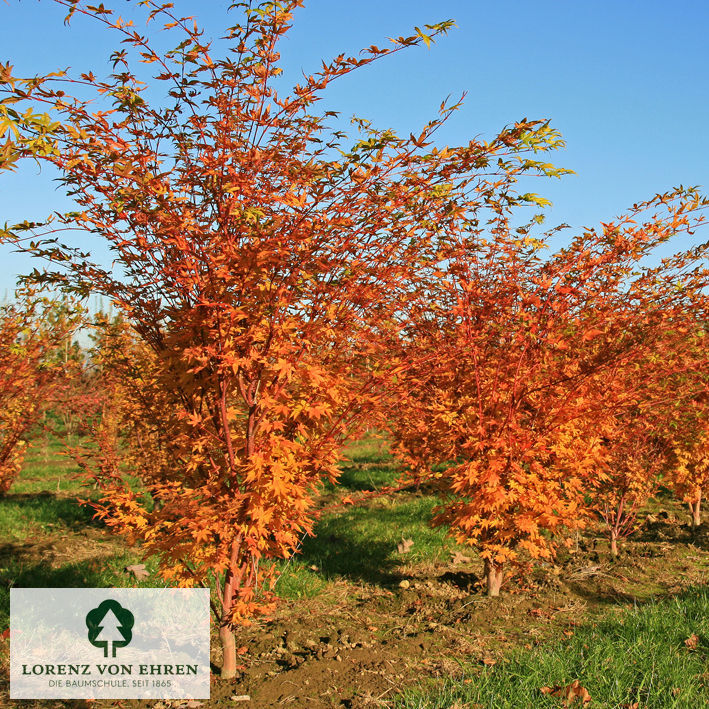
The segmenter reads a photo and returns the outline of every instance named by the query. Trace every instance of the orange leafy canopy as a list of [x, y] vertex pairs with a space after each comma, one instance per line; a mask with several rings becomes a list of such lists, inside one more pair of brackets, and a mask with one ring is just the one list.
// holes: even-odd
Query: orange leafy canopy
[[[442, 104], [440, 115], [408, 138], [374, 128], [357, 118], [355, 139], [327, 126], [338, 122], [336, 114], [311, 111], [331, 81], [377, 59], [448, 31], [450, 21], [396, 41], [387, 49], [371, 47], [355, 57], [340, 55], [282, 96], [272, 86], [280, 72], [278, 46], [300, 1], [234, 4], [244, 21], [225, 31], [230, 50], [223, 58], [205, 41], [196, 23], [151, 0], [139, 4], [179, 42], [173, 50], [159, 54], [131, 23], [78, 0], [58, 0], [72, 15], [87, 14], [120, 36], [123, 48], [112, 55], [114, 71], [108, 78], [51, 76], [25, 81], [6, 75], [6, 100], [52, 112], [51, 147], [38, 146], [35, 124], [17, 120], [13, 154], [52, 163], [79, 207], [42, 225], [18, 225], [5, 234], [21, 243], [27, 230], [38, 238], [28, 248], [58, 266], [45, 280], [85, 293], [93, 290], [108, 296], [122, 315], [123, 324], [105, 324], [99, 350], [106, 381], [106, 415], [98, 431], [101, 454], [82, 461], [106, 492], [99, 510], [108, 523], [160, 555], [162, 574], [183, 584], [213, 583], [222, 606], [215, 611], [225, 627], [246, 619], [265, 604], [262, 560], [292, 554], [301, 535], [312, 530], [313, 492], [323, 477], [335, 477], [340, 441], [376, 404], [384, 371], [392, 366], [376, 358], [377, 343], [399, 331], [400, 299], [409, 297], [412, 272], [427, 270], [439, 248], [440, 235], [460, 232], [487, 192], [504, 189], [507, 205], [536, 200], [513, 190], [516, 174], [553, 175], [563, 173], [532, 155], [561, 145], [560, 137], [545, 123], [524, 120], [502, 131], [494, 140], [441, 149], [432, 145], [433, 134], [458, 106]], [[90, 231], [109, 244], [118, 270], [112, 273], [51, 238], [54, 232], [78, 228]], [[163, 94], [169, 99], [153, 105], [150, 97]], [[141, 479], [138, 491], [130, 476]]]
[[633, 208], [629, 216], [596, 232], [586, 232], [556, 253], [543, 259], [544, 239], [533, 239], [526, 228], [511, 231], [505, 211], [454, 239], [440, 266], [442, 276], [421, 285], [422, 299], [410, 302], [408, 337], [399, 342], [400, 357], [410, 365], [397, 380], [399, 403], [390, 418], [399, 453], [417, 476], [429, 476], [449, 498], [435, 520], [449, 526], [459, 542], [477, 546], [488, 567], [488, 589], [496, 594], [503, 563], [527, 557], [548, 557], [553, 549], [551, 534], [582, 524], [588, 512], [583, 501], [604, 463], [603, 437], [607, 420], [633, 408], [645, 374], [639, 365], [653, 353], [666, 351], [664, 336], [667, 326], [701, 305], [708, 272], [702, 266], [703, 249], [681, 253], [656, 268], [641, 269], [640, 261], [668, 237], [701, 224], [706, 201], [691, 190], [662, 196]]
[[69, 365], [63, 353], [80, 318], [78, 313], [72, 314], [65, 304], [40, 297], [29, 288], [17, 292], [15, 303], [0, 307], [0, 494], [7, 492], [20, 470], [26, 450], [25, 436], [47, 410], [57, 402]]

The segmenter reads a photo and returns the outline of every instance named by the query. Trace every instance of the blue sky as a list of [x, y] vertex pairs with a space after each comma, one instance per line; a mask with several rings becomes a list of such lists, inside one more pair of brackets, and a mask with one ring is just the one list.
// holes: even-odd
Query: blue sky
[[[287, 77], [297, 81], [301, 71], [312, 73], [323, 59], [343, 52], [352, 53], [370, 44], [385, 45], [387, 37], [410, 34], [413, 27], [453, 18], [458, 26], [429, 50], [417, 47], [380, 61], [333, 84], [324, 107], [371, 119], [375, 126], [409, 133], [434, 116], [442, 99], [468, 91], [465, 103], [440, 136], [441, 142], [456, 145], [476, 136], [493, 137], [502, 127], [524, 117], [547, 119], [562, 132], [568, 146], [550, 159], [577, 172], [558, 181], [539, 181], [534, 189], [554, 202], [546, 217], [549, 226], [563, 221], [578, 228], [609, 220], [633, 203], [678, 185], [702, 185], [709, 192], [709, 80], [709, 1], [693, 0], [670, 4], [667, 0], [597, 0], [593, 2], [441, 0], [306, 0], [306, 6], [296, 12], [294, 27], [280, 48]], [[68, 66], [102, 75], [115, 44], [110, 35], [83, 21], [64, 28], [63, 11], [50, 0], [0, 0], [0, 61], [13, 63], [16, 75], [26, 76]], [[40, 218], [53, 209], [69, 208], [69, 202], [55, 189], [50, 172], [30, 166], [15, 173], [0, 173], [0, 222]], [[223, 0], [181, 0], [175, 3], [184, 14], [194, 15], [210, 37], [217, 37], [230, 20]], [[0, 295], [13, 288], [17, 274], [31, 270], [30, 260], [1, 247]], [[83, 244], [104, 261], [107, 255], [88, 241]]]

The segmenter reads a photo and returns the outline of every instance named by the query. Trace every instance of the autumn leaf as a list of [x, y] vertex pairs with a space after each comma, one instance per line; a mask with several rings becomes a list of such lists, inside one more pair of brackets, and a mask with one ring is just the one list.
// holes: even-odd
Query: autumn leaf
[[133, 564], [125, 567], [125, 571], [133, 575], [137, 581], [150, 577], [150, 572], [146, 568], [145, 564]]
[[686, 639], [685, 639], [684, 643], [687, 648], [691, 651], [696, 650], [699, 644], [699, 637], [695, 634], [693, 634]]
[[414, 543], [412, 539], [408, 539], [402, 538], [400, 542], [397, 545], [397, 552], [400, 554], [404, 554], [408, 552], [412, 548]]
[[468, 563], [471, 561], [471, 557], [464, 555], [461, 551], [451, 552], [451, 563], [455, 564]]
[[578, 680], [574, 680], [569, 686], [562, 686], [556, 685], [552, 687], [545, 686], [539, 689], [542, 693], [563, 699], [563, 706], [567, 707], [571, 707], [575, 705], [577, 700], [581, 705], [585, 705], [591, 702], [591, 694], [582, 686]]

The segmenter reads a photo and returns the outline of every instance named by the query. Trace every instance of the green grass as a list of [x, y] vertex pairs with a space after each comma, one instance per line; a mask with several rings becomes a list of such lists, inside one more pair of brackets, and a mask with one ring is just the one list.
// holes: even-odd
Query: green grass
[[373, 433], [358, 440], [352, 442], [345, 447], [344, 453], [345, 463], [361, 464], [372, 463], [388, 463], [395, 460], [389, 451], [389, 446], [387, 440], [379, 434]]
[[[337, 487], [353, 491], [376, 490], [392, 484], [396, 481], [402, 471], [389, 451], [387, 440], [375, 435], [351, 442], [345, 449], [343, 460], [340, 466], [341, 472]], [[333, 490], [336, 486], [330, 485], [328, 489]]]
[[[101, 527], [101, 523], [93, 519], [93, 509], [78, 504], [78, 498], [96, 498], [96, 492], [83, 488], [76, 472], [76, 466], [71, 459], [61, 454], [62, 444], [52, 437], [38, 436], [30, 445], [21, 474], [5, 497], [0, 502], [0, 629], [9, 625], [9, 587], [152, 587], [165, 585], [153, 575], [139, 582], [124, 570], [126, 566], [142, 562], [138, 552], [114, 549], [94, 534], [86, 534]], [[152, 575], [156, 566], [155, 560], [148, 560], [145, 567]], [[75, 556], [62, 564], [62, 556]]]
[[[709, 705], [709, 588], [704, 587], [673, 599], [651, 603], [592, 624], [579, 627], [571, 638], [531, 650], [516, 651], [496, 666], [487, 668], [469, 667], [465, 679], [406, 693], [397, 699], [396, 706], [402, 709], [447, 708], [454, 704], [492, 709], [531, 707], [560, 707], [562, 699], [541, 693], [541, 687], [568, 686], [576, 679], [591, 694], [593, 708], [617, 708], [638, 702], [639, 706], [655, 709], [682, 709]], [[683, 641], [695, 634], [699, 637], [697, 649], [690, 651]]]
[[50, 493], [45, 492], [34, 495], [9, 495], [0, 505], [0, 534], [5, 541], [10, 539], [19, 540], [25, 539], [40, 530], [48, 532], [61, 532], [63, 528], [82, 528], [96, 523], [92, 520], [93, 510], [86, 506], [80, 506], [76, 499], [67, 497], [58, 497]]
[[[300, 552], [289, 562], [282, 565], [282, 575], [277, 585], [277, 592], [284, 597], [295, 598], [316, 595], [323, 587], [325, 581], [333, 581], [341, 578], [383, 585], [397, 584], [405, 575], [405, 567], [409, 564], [434, 561], [448, 554], [457, 545], [440, 529], [432, 529], [428, 523], [432, 509], [439, 501], [431, 497], [415, 497], [403, 502], [393, 503], [383, 498], [375, 508], [355, 507], [341, 513], [326, 516], [316, 525], [315, 536], [304, 539]], [[399, 553], [396, 546], [403, 538], [414, 542], [407, 553]]]
[[[416, 496], [408, 494], [396, 499], [384, 496], [374, 498], [368, 506], [347, 507], [336, 513], [324, 515], [315, 528], [315, 536], [305, 538], [298, 553], [288, 562], [280, 564], [281, 576], [276, 586], [277, 593], [284, 598], [299, 598], [316, 596], [330, 582], [343, 578], [377, 584], [390, 585], [402, 580], [406, 564], [436, 561], [457, 546], [443, 530], [430, 528], [431, 511], [440, 501], [434, 496]], [[395, 482], [402, 471], [396, 466], [385, 441], [375, 436], [351, 443], [346, 449], [339, 486], [353, 492], [380, 489]], [[397, 545], [403, 538], [414, 541], [409, 551], [403, 554], [398, 553]]]
[[279, 567], [280, 574], [275, 585], [275, 593], [282, 598], [295, 600], [314, 597], [320, 594], [328, 583], [319, 572], [319, 568], [314, 569], [300, 559], [295, 557], [287, 562], [280, 562]]
[[77, 497], [92, 497], [92, 492], [82, 488], [76, 473], [76, 466], [72, 460], [61, 454], [62, 444], [52, 437], [40, 437], [30, 445], [20, 477], [15, 481], [7, 495], [0, 501], [0, 538], [6, 541], [21, 541], [42, 533], [62, 533], [69, 530], [79, 530], [95, 524], [91, 507], [78, 505]]
[[42, 434], [32, 441], [27, 452], [21, 474], [11, 487], [10, 493], [15, 495], [47, 492], [62, 493], [79, 491], [81, 486], [77, 476], [77, 467], [73, 460], [67, 456], [62, 454], [63, 446], [61, 442], [51, 435], [47, 436]]
[[[6, 628], [9, 624], [10, 587], [27, 588], [102, 588], [123, 587], [128, 588], [141, 587], [148, 588], [161, 587], [166, 585], [152, 574], [155, 570], [155, 564], [150, 560], [142, 562], [138, 554], [128, 552], [113, 556], [95, 556], [76, 562], [69, 562], [55, 567], [37, 560], [5, 559], [0, 567], [0, 628]], [[151, 576], [139, 581], [125, 571], [125, 567], [134, 563], [144, 563]]]

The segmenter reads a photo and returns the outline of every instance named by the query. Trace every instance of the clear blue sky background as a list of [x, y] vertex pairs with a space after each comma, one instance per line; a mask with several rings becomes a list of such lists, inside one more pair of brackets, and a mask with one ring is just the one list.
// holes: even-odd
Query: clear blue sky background
[[[535, 189], [555, 203], [547, 213], [547, 225], [565, 222], [578, 228], [609, 220], [635, 202], [678, 185], [703, 185], [709, 192], [709, 40], [709, 2], [705, 0], [597, 0], [590, 2], [551, 0], [493, 2], [477, 0], [310, 0], [296, 13], [294, 28], [281, 46], [282, 63], [293, 82], [317, 69], [321, 60], [343, 52], [352, 53], [370, 44], [385, 45], [387, 37], [411, 34], [414, 26], [454, 18], [458, 27], [429, 49], [414, 48], [380, 61], [333, 84], [325, 108], [365, 117], [381, 128], [391, 127], [403, 134], [416, 130], [435, 114], [443, 98], [467, 91], [465, 106], [448, 125], [440, 141], [450, 144], [462, 143], [474, 136], [493, 137], [503, 126], [521, 118], [549, 118], [564, 136], [568, 146], [551, 160], [577, 173], [560, 181], [538, 181]], [[62, 22], [65, 12], [49, 0], [0, 0], [0, 61], [10, 61], [20, 77], [64, 67], [103, 74], [116, 41], [90, 23], [77, 22], [67, 29]], [[0, 173], [0, 222], [39, 219], [53, 209], [69, 208], [67, 200], [55, 189], [50, 172], [32, 166], [15, 173]], [[236, 18], [225, 13], [226, 0], [181, 0], [175, 3], [184, 14], [194, 15], [212, 38]], [[14, 285], [17, 274], [31, 270], [30, 259], [0, 249], [0, 297]], [[87, 240], [84, 244], [105, 262], [108, 254]]]

